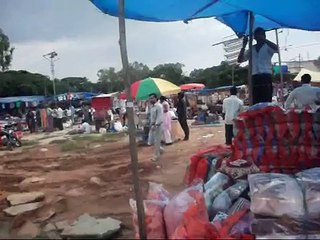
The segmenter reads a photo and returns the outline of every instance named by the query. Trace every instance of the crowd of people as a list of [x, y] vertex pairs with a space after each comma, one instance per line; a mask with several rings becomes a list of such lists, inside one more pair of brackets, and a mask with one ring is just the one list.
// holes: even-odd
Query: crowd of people
[[[169, 101], [166, 97], [162, 96], [158, 98], [157, 94], [153, 93], [149, 95], [149, 101], [150, 105], [147, 109], [147, 111], [149, 122], [148, 145], [154, 145], [154, 157], [151, 159], [154, 161], [159, 161], [161, 155], [164, 151], [164, 146], [162, 143], [162, 139], [165, 145], [170, 145], [173, 143], [172, 134], [172, 118], [176, 118], [174, 111], [171, 109]], [[189, 128], [187, 122], [187, 115], [186, 104], [184, 99], [184, 95], [181, 91], [178, 96], [178, 102], [176, 108], [177, 117], [180, 124], [185, 134], [184, 141], [189, 141]]]

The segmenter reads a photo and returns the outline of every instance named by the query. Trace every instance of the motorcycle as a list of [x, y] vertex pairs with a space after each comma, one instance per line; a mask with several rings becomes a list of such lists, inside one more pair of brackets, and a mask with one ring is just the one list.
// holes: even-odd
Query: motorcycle
[[16, 126], [14, 125], [16, 124], [12, 124], [8, 125], [5, 125], [0, 131], [0, 146], [4, 146], [7, 147], [8, 150], [12, 150], [16, 147], [21, 147], [22, 145], [21, 139], [22, 137], [22, 132], [20, 131], [16, 131], [14, 130]]

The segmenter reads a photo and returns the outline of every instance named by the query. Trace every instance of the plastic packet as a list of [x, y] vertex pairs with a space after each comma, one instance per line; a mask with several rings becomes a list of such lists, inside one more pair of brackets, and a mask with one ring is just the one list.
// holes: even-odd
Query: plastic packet
[[232, 202], [239, 198], [242, 193], [248, 188], [248, 181], [246, 180], [238, 180], [236, 183], [225, 190], [226, 192], [229, 196]]
[[185, 213], [189, 207], [193, 204], [196, 198], [203, 198], [203, 191], [202, 180], [201, 182], [195, 185], [193, 185], [187, 188], [173, 197], [167, 205], [164, 210], [164, 218], [168, 237], [170, 238], [178, 227], [183, 222], [183, 218]]
[[320, 168], [313, 168], [311, 169], [305, 170], [301, 172], [296, 174], [298, 180], [303, 187], [304, 189], [306, 202], [308, 210], [308, 213], [309, 217], [318, 217], [320, 214], [320, 207], [319, 209], [320, 203]]
[[207, 206], [209, 213], [211, 210], [212, 203], [214, 199], [214, 198], [220, 194], [224, 189], [225, 185], [226, 186], [230, 180], [230, 178], [226, 175], [222, 173], [218, 172], [204, 185], [205, 192], [204, 196], [205, 200], [206, 208]]
[[297, 181], [293, 178], [289, 176], [284, 174], [268, 173], [259, 174], [253, 174], [248, 177], [250, 189], [251, 197], [251, 211], [256, 214], [259, 214], [265, 216], [272, 216], [277, 217], [285, 215], [295, 217], [304, 216], [303, 197], [302, 192], [300, 187]]
[[235, 213], [236, 212], [243, 210], [249, 210], [250, 208], [250, 201], [246, 200], [248, 199], [243, 198], [239, 198], [232, 206], [228, 211], [228, 214], [231, 215]]
[[216, 214], [216, 213], [220, 211], [220, 212], [227, 213], [228, 209], [231, 207], [232, 203], [232, 201], [230, 197], [226, 191], [224, 191], [218, 195], [214, 200], [212, 205], [211, 210], [209, 214], [210, 219], [212, 219], [210, 218]]
[[148, 191], [147, 200], [155, 200], [168, 202], [170, 198], [170, 196], [169, 192], [165, 189], [164, 188], [162, 184], [151, 182], [149, 182], [149, 189]]
[[[165, 225], [163, 217], [163, 210], [165, 206], [166, 205], [164, 201], [148, 200], [144, 200], [143, 204], [144, 204], [145, 217], [146, 231], [147, 235], [147, 239], [165, 239], [166, 237]], [[140, 239], [139, 232], [138, 221], [137, 210], [136, 201], [130, 198], [129, 203], [129, 204], [132, 210], [133, 218], [133, 223], [135, 234], [136, 239]]]

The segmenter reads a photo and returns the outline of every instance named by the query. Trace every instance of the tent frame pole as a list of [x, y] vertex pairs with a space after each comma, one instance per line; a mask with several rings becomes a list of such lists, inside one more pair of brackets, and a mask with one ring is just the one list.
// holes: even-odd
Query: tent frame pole
[[252, 12], [249, 12], [249, 54], [248, 79], [249, 100], [249, 105], [253, 105], [253, 91], [252, 74], [252, 55], [253, 37], [254, 17], [254, 16]]
[[127, 96], [126, 112], [128, 117], [128, 124], [129, 140], [131, 160], [131, 165], [133, 178], [134, 188], [136, 200], [140, 239], [146, 239], [145, 220], [144, 208], [143, 199], [141, 192], [139, 180], [138, 157], [137, 151], [136, 138], [136, 132], [134, 120], [134, 105], [132, 99], [130, 88], [131, 84], [131, 78], [129, 70], [129, 64], [127, 50], [126, 38], [125, 15], [125, 0], [118, 0], [118, 8], [119, 14], [118, 18], [119, 26], [119, 35], [120, 37], [119, 41], [121, 56], [122, 63], [124, 72], [125, 80], [124, 82]]
[[276, 43], [278, 47], [278, 58], [280, 73], [279, 71], [280, 77], [280, 100], [281, 102], [283, 108], [284, 106], [284, 80], [282, 70], [282, 65], [280, 49], [279, 42], [278, 31], [279, 30], [275, 29], [276, 41]]

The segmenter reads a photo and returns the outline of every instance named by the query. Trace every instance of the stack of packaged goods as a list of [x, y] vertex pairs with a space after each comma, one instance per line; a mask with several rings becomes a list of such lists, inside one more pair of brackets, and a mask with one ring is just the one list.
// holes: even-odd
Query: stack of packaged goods
[[203, 149], [198, 152], [191, 157], [189, 165], [187, 167], [184, 179], [184, 183], [189, 187], [195, 179], [201, 179], [204, 183], [211, 178], [216, 172], [216, 170], [224, 159], [230, 156], [231, 152], [230, 147], [219, 145], [215, 146]]
[[315, 113], [308, 110], [299, 111], [297, 110], [284, 111], [283, 109], [276, 105], [268, 103], [261, 103], [251, 107], [245, 112], [241, 113], [235, 121], [235, 136], [233, 148], [233, 159], [243, 159], [252, 160], [263, 172], [273, 172], [296, 173], [301, 169], [305, 169], [320, 166], [320, 113]]
[[293, 176], [276, 173], [264, 173], [254, 174], [249, 176], [249, 181], [251, 197], [251, 211], [254, 215], [252, 227], [252, 232], [256, 235], [257, 239], [280, 239], [284, 238], [297, 239], [319, 239], [320, 237], [320, 178], [320, 168], [313, 168], [301, 172]]
[[[248, 181], [242, 180], [231, 185], [231, 179], [227, 176], [221, 173], [217, 173], [218, 175], [212, 178], [218, 182], [210, 181], [204, 187], [201, 180], [195, 182], [185, 189], [168, 200], [168, 195], [160, 184], [151, 183], [149, 193], [156, 190], [159, 194], [148, 194], [147, 200], [144, 201], [145, 213], [145, 222], [147, 235], [147, 239], [245, 239], [255, 239], [251, 232], [251, 219], [249, 210], [250, 202], [245, 198], [240, 198], [241, 195], [248, 197]], [[136, 204], [134, 200], [130, 198], [130, 204], [133, 214], [133, 223], [136, 234], [136, 238], [139, 240]], [[210, 191], [210, 199], [205, 195]], [[216, 193], [216, 197], [213, 197], [214, 192]], [[223, 202], [227, 200], [227, 205]]]

